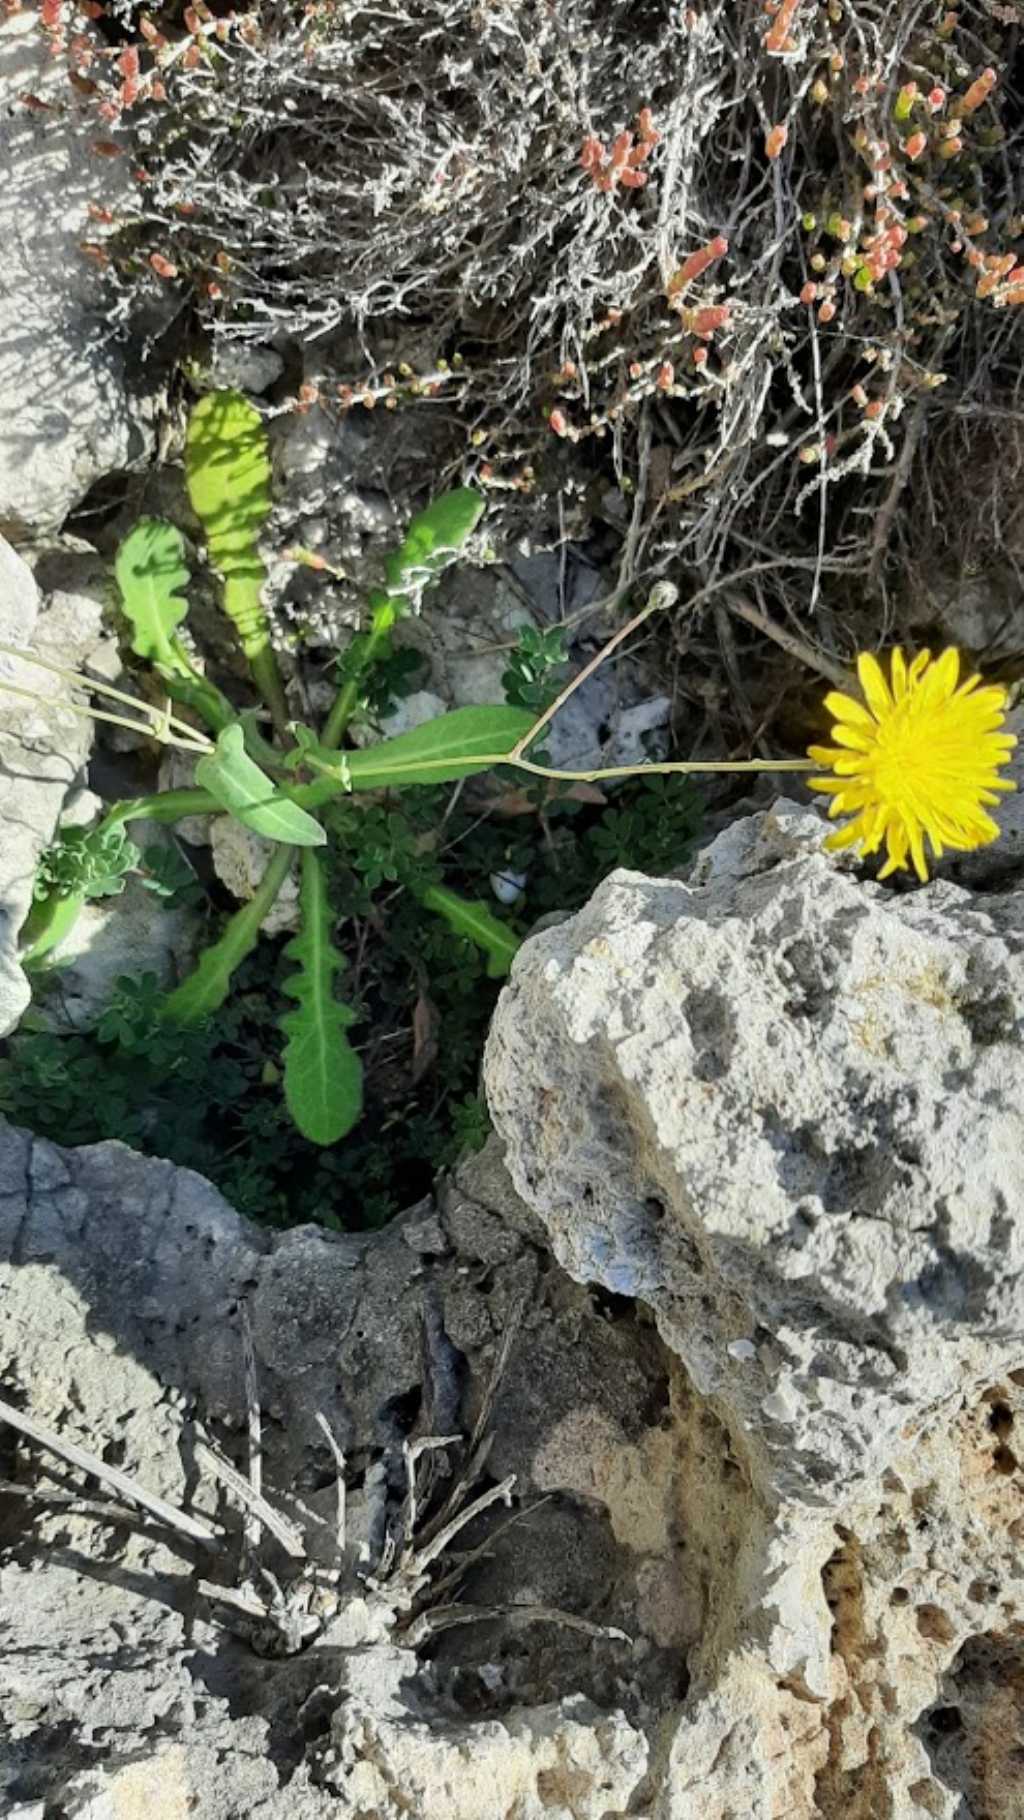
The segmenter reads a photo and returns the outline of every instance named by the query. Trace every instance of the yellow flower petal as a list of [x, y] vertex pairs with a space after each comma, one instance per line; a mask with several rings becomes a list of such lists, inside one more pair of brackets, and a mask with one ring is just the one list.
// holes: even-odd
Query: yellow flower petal
[[864, 727], [876, 731], [877, 723], [866, 707], [851, 697], [838, 691], [830, 691], [824, 698], [824, 707], [835, 720], [846, 724]]
[[1017, 745], [1016, 737], [1004, 731], [1007, 691], [972, 674], [961, 682], [961, 654], [950, 646], [933, 662], [929, 651], [918, 652], [909, 662], [898, 647], [888, 655], [890, 685], [877, 658], [868, 652], [858, 656], [857, 669], [865, 703], [834, 690], [824, 697], [825, 709], [833, 716], [832, 745], [809, 747], [809, 755], [823, 772], [810, 780], [811, 788], [830, 798], [829, 819], [847, 818], [826, 840], [831, 851], [853, 848], [867, 855], [885, 845], [886, 857], [878, 875], [881, 879], [911, 865], [922, 882], [928, 879], [927, 847], [939, 859], [947, 850], [968, 851], [998, 838], [999, 827], [988, 812], [1015, 783], [999, 774]]
[[882, 670], [876, 658], [868, 653], [861, 653], [857, 661], [858, 676], [868, 704], [878, 720], [891, 711], [893, 704]]
[[957, 648], [950, 647], [945, 650], [935, 664], [934, 669], [937, 690], [945, 697], [952, 695], [957, 686], [960, 670], [960, 657]]
[[874, 732], [870, 733], [864, 728], [851, 726], [840, 723], [833, 727], [832, 736], [838, 745], [862, 752], [870, 752], [875, 744]]

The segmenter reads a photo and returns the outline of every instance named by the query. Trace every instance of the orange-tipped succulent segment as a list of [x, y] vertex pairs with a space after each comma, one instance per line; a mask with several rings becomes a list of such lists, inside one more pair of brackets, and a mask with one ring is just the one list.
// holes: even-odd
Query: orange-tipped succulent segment
[[885, 849], [880, 879], [912, 864], [920, 880], [927, 880], [926, 837], [934, 857], [984, 846], [997, 838], [1001, 830], [989, 811], [1015, 783], [998, 775], [1018, 741], [1004, 730], [1007, 696], [1002, 685], [985, 685], [977, 673], [960, 682], [960, 652], [950, 647], [936, 659], [923, 650], [908, 663], [899, 647], [891, 652], [888, 678], [874, 655], [860, 654], [856, 667], [864, 701], [833, 690], [823, 704], [834, 718], [832, 746], [810, 746], [808, 755], [829, 773], [809, 779], [811, 788], [830, 795], [829, 816], [852, 818], [825, 842], [830, 850], [854, 848], [865, 856]]

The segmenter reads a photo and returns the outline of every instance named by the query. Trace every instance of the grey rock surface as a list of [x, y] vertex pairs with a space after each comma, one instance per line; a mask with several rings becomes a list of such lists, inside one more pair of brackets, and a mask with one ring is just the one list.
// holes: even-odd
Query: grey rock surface
[[[311, 1228], [273, 1235], [238, 1217], [202, 1178], [110, 1143], [71, 1152], [0, 1127], [0, 1396], [128, 1473], [149, 1491], [227, 1525], [224, 1551], [198, 1550], [146, 1519], [119, 1525], [41, 1499], [44, 1492], [83, 1488], [80, 1476], [0, 1426], [4, 1478], [30, 1497], [0, 1491], [0, 1732], [0, 1806], [55, 1804], [105, 1820], [143, 1811], [198, 1820], [320, 1820], [324, 1816], [482, 1820], [505, 1790], [507, 1812], [595, 1820], [625, 1808], [643, 1779], [649, 1750], [639, 1716], [669, 1698], [671, 1655], [654, 1637], [635, 1645], [554, 1625], [513, 1624], [501, 1607], [533, 1601], [595, 1624], [635, 1625], [635, 1601], [652, 1582], [652, 1550], [667, 1546], [674, 1470], [663, 1429], [664, 1353], [649, 1323], [622, 1324], [602, 1366], [603, 1312], [529, 1243], [530, 1214], [505, 1224], [516, 1197], [488, 1158], [380, 1235], [335, 1237]], [[244, 1403], [239, 1303], [249, 1306], [264, 1422], [264, 1489], [292, 1517], [305, 1510], [312, 1557], [324, 1558], [334, 1521], [333, 1469], [316, 1413], [328, 1418], [349, 1459], [349, 1555], [371, 1548], [404, 1503], [403, 1444], [424, 1431], [469, 1434], [514, 1312], [527, 1299], [523, 1334], [497, 1390], [490, 1474], [519, 1473], [517, 1509], [531, 1514], [504, 1531], [479, 1519], [471, 1545], [491, 1544], [464, 1576], [463, 1595], [487, 1620], [440, 1635], [429, 1663], [367, 1622], [367, 1589], [306, 1652], [272, 1660], [220, 1623], [195, 1584], [201, 1575], [235, 1585], [240, 1522], [196, 1463], [197, 1423], [244, 1467]], [[579, 1456], [568, 1438], [560, 1477], [558, 1429], [582, 1416], [602, 1434], [582, 1492]], [[558, 1368], [549, 1404], [527, 1369], [536, 1347]], [[620, 1448], [647, 1470], [630, 1492], [624, 1484]], [[636, 1535], [629, 1533], [625, 1501], [644, 1512]]]
[[[12, 683], [44, 699], [42, 704], [0, 692], [0, 1037], [15, 1026], [29, 1000], [29, 986], [17, 959], [18, 934], [29, 908], [38, 856], [52, 839], [67, 794], [79, 782], [93, 742], [89, 720], [43, 705], [66, 692], [64, 683], [56, 676], [15, 658], [0, 656], [3, 675]], [[0, 643], [31, 648], [48, 660], [76, 670], [102, 655], [101, 606], [90, 596], [66, 592], [42, 599], [31, 571], [14, 549], [0, 537]]]
[[[516, 1194], [494, 1143], [429, 1200], [376, 1236], [263, 1232], [238, 1217], [200, 1177], [108, 1144], [72, 1153], [0, 1128], [0, 1396], [124, 1470], [139, 1484], [226, 1526], [226, 1547], [212, 1556], [150, 1522], [116, 1523], [46, 1497], [83, 1489], [79, 1475], [0, 1425], [0, 1803], [5, 1813], [86, 1815], [92, 1820], [495, 1820], [850, 1820], [851, 1814], [901, 1820], [1018, 1820], [1019, 1689], [1024, 1683], [1024, 1578], [1018, 1433], [1024, 1428], [1024, 1360], [896, 1444], [889, 1467], [834, 1510], [773, 1504], [752, 1480], [741, 1424], [724, 1425], [635, 1303], [574, 1285], [537, 1246], [538, 1217]], [[403, 1444], [439, 1426], [463, 1434], [477, 1419], [516, 1307], [526, 1311], [497, 1387], [489, 1476], [519, 1475], [510, 1528], [478, 1519], [460, 1597], [484, 1619], [438, 1635], [430, 1659], [373, 1622], [368, 1583], [302, 1653], [271, 1659], [244, 1628], [219, 1625], [198, 1578], [238, 1584], [240, 1519], [196, 1462], [199, 1426], [245, 1469], [239, 1306], [249, 1307], [263, 1413], [264, 1487], [274, 1506], [304, 1520], [314, 1561], [335, 1511], [331, 1464], [314, 1412], [323, 1409], [347, 1454], [350, 1552], [372, 1543], [380, 1513], [404, 1504]], [[505, 1607], [536, 1603], [629, 1631], [631, 1645], [554, 1624], [516, 1625]], [[287, 1561], [260, 1553], [287, 1580]]]
[[[229, 816], [204, 817], [206, 838], [210, 845], [214, 870], [221, 881], [240, 903], [248, 902], [255, 893], [273, 853], [273, 843], [254, 833]], [[272, 936], [296, 930], [300, 921], [298, 904], [299, 886], [297, 867], [293, 867], [269, 912], [260, 925], [264, 933]]]
[[[35, 8], [28, 7], [0, 21], [0, 88], [9, 100], [0, 119], [0, 238], [5, 249], [0, 284], [0, 531], [15, 538], [57, 529], [97, 479], [141, 463], [153, 447], [152, 406], [128, 395], [123, 357], [114, 344], [97, 270], [80, 251], [80, 242], [96, 242], [97, 230], [86, 212], [90, 200], [115, 211], [130, 203], [133, 186], [127, 160], [98, 158], [89, 152], [90, 134], [86, 108], [69, 87], [63, 60], [51, 54]], [[24, 93], [46, 103], [44, 111], [17, 104]]]
[[520, 954], [494, 1020], [485, 1067], [488, 1096], [517, 1190], [544, 1220], [557, 1258], [574, 1277], [647, 1302], [666, 1338], [743, 1450], [755, 1485], [811, 1509], [837, 1507], [884, 1469], [905, 1437], [1021, 1359], [1024, 1349], [1024, 954], [1019, 896], [971, 896], [946, 881], [907, 895], [862, 882], [823, 853], [818, 816], [784, 802], [727, 830], [700, 857], [687, 881], [614, 873], [577, 916], [532, 938]]

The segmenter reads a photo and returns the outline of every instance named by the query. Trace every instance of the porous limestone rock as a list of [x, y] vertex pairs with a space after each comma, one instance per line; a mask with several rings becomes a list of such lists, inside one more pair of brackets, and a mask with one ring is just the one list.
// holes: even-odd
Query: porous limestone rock
[[571, 1275], [643, 1301], [744, 1454], [755, 1485], [810, 1509], [839, 1507], [890, 1463], [898, 1446], [962, 1394], [980, 1389], [1024, 1357], [1024, 958], [1019, 897], [971, 896], [946, 881], [906, 895], [863, 881], [822, 852], [820, 818], [790, 803], [731, 827], [702, 854], [687, 880], [613, 873], [578, 915], [533, 937], [520, 953], [494, 1019], [485, 1066], [488, 1096], [517, 1190], [545, 1221], [556, 1256]]
[[[273, 854], [274, 844], [251, 831], [233, 818], [225, 815], [205, 819], [214, 868], [219, 879], [241, 904], [253, 897]], [[261, 924], [262, 933], [272, 936], [294, 931], [299, 927], [299, 886], [297, 868], [293, 867], [284, 882], [275, 902]]]
[[[1020, 1820], [1014, 1751], [1024, 1670], [1024, 1472], [1024, 1364], [950, 1400], [919, 1433], [899, 1441], [881, 1478], [858, 1484], [839, 1510], [775, 1504], [752, 1482], [742, 1433], [723, 1424], [635, 1303], [573, 1284], [536, 1245], [540, 1223], [513, 1191], [493, 1142], [441, 1191], [378, 1234], [272, 1233], [238, 1217], [202, 1178], [108, 1143], [72, 1152], [0, 1129], [0, 1394], [169, 1499], [227, 1523], [231, 1541], [220, 1556], [182, 1546], [147, 1520], [120, 1526], [0, 1490], [0, 1801], [6, 1813], [63, 1811], [109, 1820], [149, 1811], [173, 1820], [613, 1820]], [[219, 1625], [194, 1584], [201, 1574], [235, 1583], [239, 1523], [194, 1465], [195, 1418], [245, 1465], [239, 1300], [248, 1299], [263, 1411], [264, 1485], [277, 1506], [333, 1519], [333, 1472], [315, 1417], [324, 1411], [348, 1456], [350, 1546], [368, 1538], [374, 1487], [400, 1502], [402, 1444], [428, 1425], [466, 1432], [517, 1306], [526, 1313], [497, 1388], [489, 1475], [519, 1474], [513, 1524], [468, 1537], [482, 1551], [460, 1592], [480, 1612], [532, 1602], [629, 1631], [631, 1646], [553, 1625], [513, 1626], [507, 1617], [458, 1626], [434, 1642], [431, 1662], [369, 1630], [356, 1600], [325, 1646], [271, 1660]], [[3, 1477], [28, 1493], [74, 1488], [80, 1479], [0, 1426]]]
[[[93, 742], [89, 719], [42, 705], [66, 693], [63, 680], [26, 662], [0, 655], [0, 670], [9, 681], [43, 699], [37, 703], [0, 690], [0, 1037], [16, 1026], [30, 998], [28, 983], [17, 959], [18, 934], [32, 901], [33, 880], [39, 855], [53, 837], [66, 796], [80, 778]], [[93, 598], [68, 591], [42, 600], [31, 570], [14, 549], [0, 537], [0, 644], [33, 648], [40, 657], [74, 670], [86, 665], [101, 648], [101, 607]]]
[[[64, 59], [53, 55], [36, 7], [25, 7], [0, 19], [0, 89], [8, 99], [0, 118], [0, 241], [5, 249], [0, 280], [0, 531], [15, 538], [57, 529], [97, 479], [139, 464], [153, 447], [152, 406], [128, 394], [124, 357], [114, 341], [100, 272], [81, 251], [81, 243], [96, 244], [98, 230], [87, 214], [90, 201], [114, 211], [131, 203], [133, 186], [128, 159], [96, 157], [90, 141], [110, 140], [91, 99], [78, 97], [68, 84]], [[44, 103], [42, 109], [23, 104], [26, 95]]]
[[[649, 1750], [640, 1715], [673, 1701], [672, 1654], [658, 1644], [509, 1622], [500, 1607], [532, 1600], [595, 1625], [633, 1623], [635, 1590], [668, 1545], [675, 1466], [663, 1437], [665, 1354], [649, 1322], [618, 1321], [610, 1349], [601, 1347], [606, 1317], [500, 1210], [530, 1229], [530, 1216], [484, 1162], [380, 1234], [336, 1236], [309, 1227], [275, 1235], [237, 1216], [201, 1177], [108, 1143], [70, 1152], [0, 1125], [0, 1396], [127, 1472], [147, 1490], [228, 1525], [225, 1551], [194, 1550], [144, 1516], [129, 1526], [0, 1490], [0, 1808], [35, 1802], [108, 1820], [149, 1808], [170, 1820], [385, 1820], [491, 1820], [495, 1814], [598, 1820], [627, 1807], [643, 1779]], [[488, 1549], [465, 1569], [463, 1595], [487, 1618], [439, 1637], [429, 1663], [371, 1631], [357, 1598], [319, 1646], [283, 1659], [262, 1656], [217, 1619], [195, 1587], [200, 1575], [235, 1584], [239, 1525], [195, 1463], [196, 1418], [244, 1465], [244, 1400], [238, 1301], [248, 1301], [264, 1419], [264, 1486], [277, 1507], [321, 1517], [306, 1528], [319, 1559], [333, 1534], [333, 1466], [315, 1415], [323, 1410], [349, 1459], [348, 1532], [351, 1557], [403, 1500], [402, 1445], [419, 1432], [469, 1433], [516, 1307], [525, 1308], [525, 1332], [497, 1389], [490, 1473], [519, 1472], [519, 1521], [472, 1532]], [[81, 1477], [0, 1425], [1, 1476], [28, 1493], [83, 1488]], [[606, 1450], [577, 1496], [578, 1463], [559, 1475], [555, 1429], [577, 1408], [604, 1435]], [[611, 1525], [606, 1504], [627, 1498], [614, 1456], [627, 1447], [647, 1462], [648, 1480], [627, 1493], [639, 1534]], [[539, 1357], [551, 1361], [549, 1402], [528, 1366]]]
[[1019, 1820], [1019, 1774], [1013, 1768], [1024, 1678], [1024, 1471], [1017, 1437], [1024, 1423], [1024, 1337], [1020, 1298], [1022, 953], [1019, 907], [1012, 897], [971, 897], [946, 882], [907, 895], [881, 889], [823, 856], [818, 817], [785, 802], [723, 831], [684, 881], [614, 874], [582, 913], [526, 943], [495, 1019], [484, 1072], [515, 1184], [574, 1277], [644, 1301], [688, 1371], [670, 1379], [682, 1562], [701, 1612], [687, 1657], [690, 1682], [650, 1782], [650, 1820]]
[[[162, 903], [135, 877], [128, 877], [123, 892], [84, 905], [72, 929], [60, 945], [57, 962], [37, 983], [37, 1013], [41, 1026], [55, 1030], [91, 1029], [110, 1001], [119, 980], [128, 977], [135, 983], [147, 974], [168, 990], [190, 971], [194, 961], [199, 929], [198, 919], [190, 908]], [[132, 837], [152, 838], [153, 824], [129, 828]]]

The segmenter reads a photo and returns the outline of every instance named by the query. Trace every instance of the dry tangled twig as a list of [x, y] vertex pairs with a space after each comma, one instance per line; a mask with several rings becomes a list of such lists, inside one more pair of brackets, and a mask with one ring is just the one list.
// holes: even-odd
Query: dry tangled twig
[[[706, 0], [696, 7], [652, 0], [407, 0], [382, 10], [362, 0], [260, 3], [227, 22], [196, 1], [182, 33], [143, 45], [167, 102], [118, 114], [144, 161], [138, 210], [112, 262], [129, 314], [133, 286], [187, 278], [216, 335], [249, 343], [287, 336], [305, 345], [308, 377], [294, 406], [331, 412], [435, 408], [451, 422], [451, 466], [489, 490], [512, 522], [558, 496], [559, 535], [579, 535], [602, 513], [623, 533], [623, 584], [671, 570], [710, 597], [753, 570], [757, 611], [793, 629], [827, 599], [846, 605], [856, 576], [882, 591], [945, 536], [943, 499], [908, 513], [937, 437], [972, 453], [1019, 423], [1024, 324], [1023, 108], [1013, 80], [1019, 26], [1012, 8], [967, 0], [953, 13], [929, 0]], [[817, 630], [840, 662], [858, 642], [826, 617]]]

